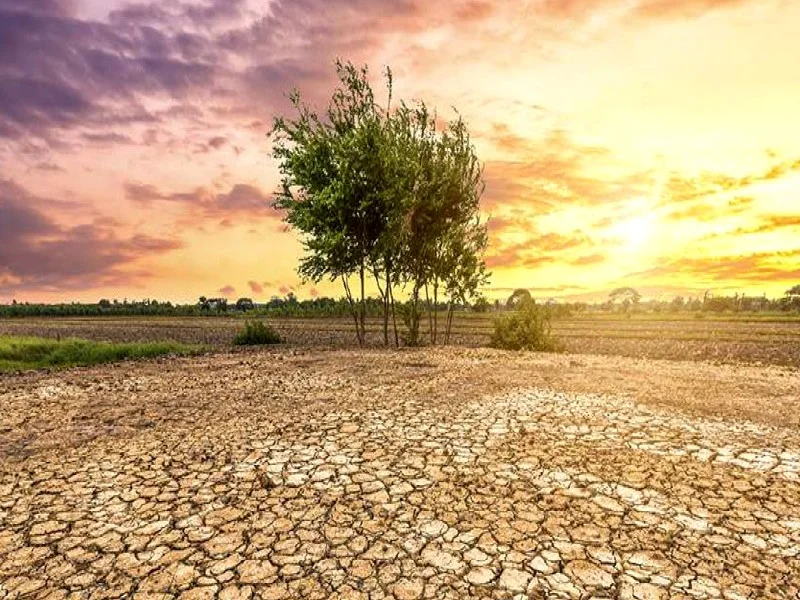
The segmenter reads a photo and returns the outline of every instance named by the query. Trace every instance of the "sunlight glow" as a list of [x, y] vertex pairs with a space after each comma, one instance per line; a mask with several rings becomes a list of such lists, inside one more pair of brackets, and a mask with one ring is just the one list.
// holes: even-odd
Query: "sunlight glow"
[[640, 251], [651, 239], [654, 232], [654, 225], [653, 218], [648, 216], [637, 216], [621, 223], [618, 227], [619, 237], [625, 242], [626, 248], [631, 251]]
[[639, 199], [630, 203], [619, 217], [618, 221], [609, 227], [609, 233], [619, 245], [618, 247], [627, 254], [644, 252], [652, 242], [657, 228], [657, 219], [651, 202], [646, 199]]

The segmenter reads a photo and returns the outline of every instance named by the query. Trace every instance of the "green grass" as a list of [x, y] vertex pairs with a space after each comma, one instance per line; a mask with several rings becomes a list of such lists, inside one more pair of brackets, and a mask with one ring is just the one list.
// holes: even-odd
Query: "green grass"
[[26, 370], [53, 367], [65, 367], [90, 365], [128, 360], [151, 358], [169, 354], [188, 354], [198, 352], [200, 347], [171, 342], [121, 343], [104, 342], [76, 339], [57, 340], [33, 337], [0, 336], [0, 372]]

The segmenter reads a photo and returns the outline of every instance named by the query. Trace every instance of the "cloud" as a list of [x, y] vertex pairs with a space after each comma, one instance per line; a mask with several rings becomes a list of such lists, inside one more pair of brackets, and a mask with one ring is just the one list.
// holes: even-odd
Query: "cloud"
[[722, 203], [714, 203], [701, 201], [693, 203], [687, 206], [682, 206], [670, 212], [666, 215], [668, 219], [676, 221], [683, 221], [689, 219], [704, 222], [710, 222], [721, 218], [725, 218], [742, 214], [751, 209], [754, 202], [754, 198], [750, 197], [741, 196]]
[[542, 15], [563, 20], [583, 20], [596, 13], [607, 11], [627, 13], [637, 18], [644, 19], [671, 19], [681, 17], [696, 17], [711, 11], [739, 6], [756, 0], [639, 0], [634, 2], [619, 0], [544, 0], [538, 5]]
[[65, 170], [57, 164], [50, 162], [45, 161], [36, 165], [35, 168], [38, 170], [50, 172], [62, 172]]
[[636, 7], [635, 14], [642, 17], [649, 18], [695, 17], [704, 13], [720, 9], [731, 8], [743, 5], [754, 0], [645, 0]]
[[251, 280], [252, 281], [248, 281], [248, 285], [252, 293], [261, 294], [265, 291], [264, 290], [263, 286], [259, 283]]
[[755, 184], [778, 180], [794, 172], [800, 172], [800, 158], [775, 162], [765, 169], [757, 172], [738, 176], [715, 172], [706, 172], [696, 177], [689, 178], [674, 174], [669, 178], [664, 187], [663, 194], [663, 205], [669, 205], [694, 201], [724, 193], [734, 193]]
[[178, 33], [132, 21], [111, 23], [91, 22], [75, 18], [64, 3], [36, 1], [32, 11], [18, 1], [0, 0], [0, 52], [3, 56], [0, 72], [0, 136], [15, 139], [32, 136], [50, 140], [55, 130], [149, 121], [156, 119], [142, 104], [150, 99], [183, 101], [210, 93], [227, 71], [221, 56], [213, 50], [213, 39], [195, 34]]
[[497, 216], [492, 216], [488, 219], [487, 228], [490, 235], [500, 233], [506, 231], [529, 231], [531, 227], [530, 222], [522, 218]]
[[771, 233], [781, 229], [800, 229], [800, 216], [794, 215], [771, 215], [769, 216], [763, 216], [756, 220], [753, 225], [744, 227], [737, 228], [731, 235], [738, 236], [750, 234], [767, 233]]
[[[0, 137], [20, 137], [27, 133], [40, 134], [53, 127], [67, 127], [84, 122], [94, 109], [93, 103], [76, 90], [56, 82], [42, 81], [24, 77], [0, 76]], [[2, 36], [3, 25], [0, 25], [0, 36]], [[4, 17], [0, 11], [0, 20]]]
[[225, 286], [217, 290], [217, 292], [221, 294], [224, 297], [229, 297], [235, 294], [236, 290], [233, 286], [229, 285], [225, 285]]
[[590, 246], [591, 242], [587, 236], [580, 232], [576, 232], [571, 235], [565, 235], [553, 232], [542, 234], [530, 232], [529, 237], [522, 242], [503, 244], [490, 248], [486, 258], [487, 267], [496, 268], [523, 266], [531, 268], [554, 262], [560, 262], [566, 259], [562, 256], [557, 256], [571, 250]]
[[181, 247], [180, 241], [156, 238], [140, 234], [127, 238], [120, 238], [107, 226], [99, 222], [68, 227], [59, 225], [34, 207], [58, 204], [54, 201], [35, 196], [14, 182], [0, 180], [0, 237], [3, 241], [0, 247], [0, 265], [4, 266], [0, 280], [0, 291], [6, 292], [50, 289], [54, 290], [77, 289], [123, 282], [129, 284], [144, 273], [130, 271], [131, 264], [149, 255], [158, 255]]
[[651, 173], [633, 171], [616, 159], [611, 151], [603, 147], [578, 143], [564, 130], [553, 130], [541, 139], [525, 139], [506, 133], [503, 128], [495, 125], [489, 137], [512, 153], [516, 159], [487, 161], [485, 168], [486, 190], [482, 203], [484, 210], [490, 211], [505, 207], [520, 206], [540, 212], [549, 212], [563, 205], [581, 205], [588, 206], [606, 204], [641, 196], [652, 188], [653, 178]]
[[75, 0], [2, 0], [0, 7], [6, 10], [32, 14], [47, 15], [69, 16], [74, 12]]
[[800, 249], [783, 252], [711, 257], [664, 257], [658, 267], [637, 273], [633, 277], [676, 279], [713, 283], [722, 282], [744, 282], [755, 284], [766, 281], [783, 282], [791, 282], [800, 279], [800, 268], [798, 264]]
[[277, 219], [281, 219], [283, 213], [273, 207], [273, 197], [263, 192], [258, 188], [249, 184], [234, 184], [227, 193], [216, 193], [200, 187], [188, 192], [180, 192], [168, 193], [160, 190], [151, 184], [142, 184], [129, 182], [124, 184], [124, 189], [127, 199], [137, 203], [167, 202], [183, 205], [190, 210], [199, 211], [204, 218], [226, 218], [238, 215], [244, 215]]
[[592, 254], [590, 255], [585, 255], [569, 261], [569, 264], [576, 266], [585, 266], [594, 265], [602, 263], [606, 261], [606, 257], [601, 254]]
[[227, 142], [227, 138], [219, 136], [215, 136], [208, 141], [208, 147], [215, 150], [223, 147]]
[[[57, 131], [125, 122], [158, 122], [160, 117], [144, 107], [157, 104], [168, 109], [188, 104], [205, 108], [201, 126], [210, 131], [220, 119], [213, 114], [244, 115], [268, 121], [277, 109], [289, 106], [284, 95], [297, 86], [312, 100], [318, 100], [335, 78], [331, 65], [335, 56], [367, 59], [390, 31], [409, 31], [427, 24], [426, 18], [450, 19], [449, 10], [433, 9], [423, 1], [400, 0], [391, 3], [356, 0], [347, 4], [317, 0], [276, 0], [261, 14], [248, 10], [243, 0], [215, 0], [200, 2], [154, 2], [130, 4], [111, 12], [106, 23], [76, 18], [71, 2], [52, 0], [0, 0], [0, 136], [18, 140], [34, 136], [50, 142]], [[460, 16], [461, 20], [478, 19], [487, 9], [476, 2], [466, 2]]]

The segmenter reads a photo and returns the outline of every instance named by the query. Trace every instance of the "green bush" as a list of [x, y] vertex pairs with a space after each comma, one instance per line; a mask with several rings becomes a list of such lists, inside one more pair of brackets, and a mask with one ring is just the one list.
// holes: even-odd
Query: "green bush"
[[521, 305], [517, 311], [502, 316], [494, 320], [494, 330], [490, 342], [490, 347], [509, 350], [518, 350], [552, 352], [561, 350], [561, 346], [557, 340], [551, 333], [551, 311], [547, 308], [538, 306], [532, 301]]
[[283, 341], [280, 335], [273, 327], [262, 321], [247, 321], [242, 329], [238, 332], [233, 341], [233, 344], [241, 346], [246, 345], [269, 345], [282, 343]]

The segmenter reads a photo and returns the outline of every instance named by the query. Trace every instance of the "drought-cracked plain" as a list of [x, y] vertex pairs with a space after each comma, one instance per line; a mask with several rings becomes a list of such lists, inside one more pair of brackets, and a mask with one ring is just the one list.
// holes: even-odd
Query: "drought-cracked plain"
[[521, 355], [465, 348], [401, 352], [300, 350], [248, 352], [4, 377], [0, 382], [0, 598], [436, 598], [797, 598], [800, 593], [800, 373], [784, 368], [640, 360], [617, 357]]

